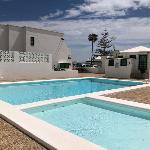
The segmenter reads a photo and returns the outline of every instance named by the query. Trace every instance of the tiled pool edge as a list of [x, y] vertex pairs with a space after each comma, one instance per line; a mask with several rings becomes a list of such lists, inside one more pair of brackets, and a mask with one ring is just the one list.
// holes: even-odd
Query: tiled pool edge
[[[35, 80], [27, 81], [23, 81], [9, 82], [1, 82], [0, 84], [12, 84], [19, 83], [17, 84], [22, 83], [30, 83], [39, 82], [52, 81], [56, 81], [67, 80], [71, 80], [84, 79], [93, 78], [97, 78], [95, 77], [82, 77], [80, 78], [72, 78], [60, 79], [56, 79], [42, 80]], [[102, 79], [104, 78], [100, 78], [98, 79]], [[104, 79], [106, 79], [105, 77]]]
[[111, 102], [117, 104], [126, 105], [124, 106], [129, 106], [137, 108], [140, 108], [145, 110], [149, 110], [150, 112], [150, 104], [145, 104], [137, 102], [125, 100], [115, 98], [105, 97], [107, 96], [102, 96], [94, 95], [96, 96], [91, 96], [89, 97], [97, 100], [102, 100], [107, 102]]
[[120, 81], [125, 81], [136, 82], [140, 82], [145, 83], [142, 81], [138, 81], [134, 80], [124, 79], [110, 78], [105, 78], [99, 77], [101, 78], [95, 77], [81, 77], [77, 78], [72, 78], [60, 79], [56, 79], [42, 80], [37, 80], [27, 81], [23, 81], [9, 82], [1, 82], [0, 84], [8, 84], [23, 83], [32, 83], [37, 82], [52, 81], [56, 81], [67, 80], [71, 80], [86, 79], [93, 78], [98, 79], [102, 79], [106, 80], [109, 79], [107, 80]]
[[139, 85], [135, 86], [127, 87], [116, 89], [108, 90], [97, 92], [89, 93], [80, 95], [72, 96], [65, 97], [61, 98], [46, 100], [41, 101], [37, 102], [30, 103], [18, 105], [14, 105], [15, 108], [20, 109], [32, 108], [33, 107], [41, 106], [57, 102], [62, 102], [60, 101], [64, 102], [65, 101], [77, 99], [85, 97], [87, 97], [96, 96], [94, 95], [99, 96], [106, 94], [110, 94], [112, 93], [126, 91], [136, 89], [146, 87], [150, 87], [150, 84], [142, 84], [144, 85]]

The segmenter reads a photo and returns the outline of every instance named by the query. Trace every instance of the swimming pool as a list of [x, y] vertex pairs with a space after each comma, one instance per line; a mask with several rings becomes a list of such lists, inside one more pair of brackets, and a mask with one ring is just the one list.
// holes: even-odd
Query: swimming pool
[[38, 82], [20, 83], [0, 85], [0, 99], [11, 104], [16, 105], [24, 104], [29, 103], [52, 99], [70, 96], [78, 95], [95, 92], [108, 90], [121, 88], [126, 87], [140, 85], [144, 83], [138, 82], [123, 81], [115, 80], [102, 79], [92, 78], [88, 78], [86, 79], [78, 79], [64, 80], [48, 81]]
[[82, 99], [76, 100], [55, 104], [24, 110], [26, 112], [30, 114], [47, 122], [56, 126], [72, 133], [88, 140], [109, 150], [150, 150], [150, 141], [149, 143], [150, 136], [150, 111], [142, 109], [109, 102], [88, 98], [84, 98]]

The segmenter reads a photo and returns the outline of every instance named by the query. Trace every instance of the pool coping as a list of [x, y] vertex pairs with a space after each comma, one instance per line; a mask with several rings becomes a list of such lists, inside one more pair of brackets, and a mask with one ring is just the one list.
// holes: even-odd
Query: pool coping
[[[100, 146], [93, 143], [89, 141], [64, 130], [45, 122], [26, 113], [20, 110], [41, 106], [44, 106], [49, 104], [60, 103], [69, 101], [85, 97], [93, 98], [97, 100], [102, 100], [120, 104], [146, 109], [150, 110], [150, 105], [134, 102], [113, 98], [106, 97], [101, 95], [108, 94], [123, 91], [124, 91], [146, 87], [150, 86], [150, 84], [142, 84], [144, 85], [140, 85], [115, 89], [98, 92], [90, 93], [79, 95], [60, 98], [56, 99], [52, 99], [48, 100], [25, 104], [19, 105], [12, 105], [0, 100], [0, 117], [4, 119], [21, 130], [22, 131], [36, 140], [43, 145], [48, 148], [62, 150], [77, 150], [75, 149], [82, 150], [84, 149], [89, 150], [107, 150]], [[10, 82], [0, 83], [1, 84], [12, 84], [18, 83], [39, 82], [47, 81], [66, 80], [81, 79], [90, 78], [94, 78], [96, 77], [85, 77], [83, 78], [76, 78], [62, 79], [42, 80], [28, 81]], [[128, 81], [135, 82], [143, 82], [141, 81], [121, 80], [119, 79], [108, 79], [110, 80]], [[107, 79], [109, 78], [95, 78], [97, 79]], [[59, 138], [59, 143], [58, 140], [58, 136]], [[32, 126], [30, 125], [32, 122]], [[42, 128], [43, 130], [40, 129]]]
[[60, 79], [56, 79], [42, 80], [37, 80], [27, 81], [23, 81], [9, 82], [1, 82], [0, 85], [3, 84], [9, 84], [24, 83], [32, 83], [37, 82], [52, 81], [56, 81], [59, 80], [57, 81], [66, 80], [70, 80], [85, 79], [91, 78], [102, 79], [110, 80], [125, 81], [136, 82], [140, 82], [144, 83], [144, 81], [135, 80], [125, 79], [110, 78], [106, 78], [100, 77], [101, 78], [95, 77], [82, 77], [78, 78], [72, 78]]
[[88, 97], [96, 95], [98, 96], [108, 94], [112, 94], [112, 93], [125, 91], [137, 89], [139, 88], [150, 87], [150, 84], [142, 84], [144, 85], [139, 85], [128, 87], [120, 88], [116, 89], [108, 90], [97, 92], [83, 94], [74, 96], [70, 96], [66, 97], [53, 99], [38, 101], [39, 102], [34, 102], [25, 104], [17, 105], [12, 105], [16, 108], [19, 109], [23, 109], [35, 107], [44, 105], [51, 104], [51, 102], [56, 102], [61, 100], [62, 102], [68, 100], [72, 100], [81, 98]]

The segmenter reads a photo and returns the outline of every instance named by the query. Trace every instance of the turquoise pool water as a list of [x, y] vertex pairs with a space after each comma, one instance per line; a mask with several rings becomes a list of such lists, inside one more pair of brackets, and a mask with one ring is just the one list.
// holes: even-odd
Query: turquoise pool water
[[77, 95], [94, 92], [108, 90], [120, 88], [142, 84], [143, 83], [137, 82], [119, 81], [115, 81], [102, 79], [88, 78], [89, 79], [63, 80], [51, 81], [26, 83], [20, 84], [21, 83], [15, 84], [0, 85], [0, 99], [5, 101], [11, 104], [16, 105], [29, 103], [36, 102], [38, 101], [51, 99]]
[[55, 105], [50, 105], [42, 107], [34, 108], [27, 110], [23, 110], [26, 112], [34, 116], [54, 125], [72, 133], [88, 140], [105, 148], [109, 150], [150, 150], [150, 111], [146, 111], [144, 110], [116, 104], [108, 102], [98, 101], [94, 99], [85, 98], [78, 100], [59, 104]]

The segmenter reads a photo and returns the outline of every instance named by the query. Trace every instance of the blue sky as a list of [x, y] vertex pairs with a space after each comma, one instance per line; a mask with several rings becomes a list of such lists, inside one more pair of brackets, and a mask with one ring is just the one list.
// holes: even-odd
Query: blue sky
[[117, 49], [121, 50], [140, 45], [150, 47], [150, 0], [0, 0], [0, 22], [6, 24], [25, 25], [34, 27], [45, 28], [50, 30], [54, 30], [59, 31], [64, 33], [66, 41], [71, 49], [74, 60], [85, 60], [89, 58], [91, 49], [91, 46], [87, 39], [88, 33], [95, 33], [99, 35], [105, 28], [109, 31], [111, 35], [117, 37], [115, 44]]

